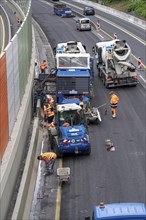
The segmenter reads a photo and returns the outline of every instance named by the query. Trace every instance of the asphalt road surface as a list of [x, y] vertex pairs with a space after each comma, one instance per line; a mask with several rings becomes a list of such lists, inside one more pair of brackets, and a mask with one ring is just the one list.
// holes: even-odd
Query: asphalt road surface
[[[63, 167], [69, 166], [71, 169], [71, 180], [70, 184], [63, 184], [62, 190], [60, 220], [79, 220], [84, 219], [85, 216], [91, 216], [94, 205], [98, 205], [102, 201], [106, 203], [119, 202], [146, 202], [146, 152], [145, 148], [146, 142], [145, 136], [146, 132], [146, 94], [145, 90], [139, 83], [137, 87], [124, 87], [115, 89], [120, 99], [118, 108], [117, 117], [115, 120], [111, 119], [111, 114], [109, 104], [109, 99], [108, 94], [110, 90], [105, 88], [98, 77], [95, 70], [95, 77], [94, 88], [95, 96], [93, 102], [93, 106], [99, 106], [106, 103], [107, 113], [105, 116], [105, 108], [100, 108], [102, 119], [101, 125], [90, 125], [89, 128], [90, 139], [92, 147], [91, 156], [73, 155], [67, 156], [63, 158]], [[83, 32], [76, 31], [75, 20], [70, 18], [66, 19], [63, 19], [53, 14], [52, 9], [49, 5], [41, 1], [33, 0], [32, 3], [32, 14], [35, 20], [40, 24], [48, 39], [52, 47], [55, 47], [57, 43], [73, 40], [80, 41], [87, 46], [87, 51], [91, 53], [91, 48], [99, 39], [91, 31]], [[126, 41], [131, 44], [133, 52], [137, 56], [143, 54], [144, 46], [139, 46], [139, 41], [132, 37], [127, 35]], [[44, 214], [47, 210], [46, 203], [42, 201], [41, 205], [36, 212], [36, 219], [48, 219], [48, 213]], [[107, 152], [105, 145], [105, 140], [110, 138], [113, 142], [115, 147], [115, 152]], [[125, 32], [116, 29], [117, 34], [120, 34], [120, 38], [125, 38]], [[111, 26], [105, 30], [111, 30], [110, 34], [115, 32], [115, 28]], [[46, 181], [43, 186], [43, 190], [47, 189], [48, 185]], [[114, 22], [118, 22], [118, 18], [116, 18]], [[121, 25], [125, 23], [124, 20]]]

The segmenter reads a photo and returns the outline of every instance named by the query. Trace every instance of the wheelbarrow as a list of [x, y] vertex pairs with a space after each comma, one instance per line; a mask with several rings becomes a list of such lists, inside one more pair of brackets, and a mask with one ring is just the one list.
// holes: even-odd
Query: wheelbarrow
[[68, 167], [64, 167], [62, 168], [58, 168], [57, 171], [57, 177], [60, 183], [66, 182], [70, 183], [70, 168]]

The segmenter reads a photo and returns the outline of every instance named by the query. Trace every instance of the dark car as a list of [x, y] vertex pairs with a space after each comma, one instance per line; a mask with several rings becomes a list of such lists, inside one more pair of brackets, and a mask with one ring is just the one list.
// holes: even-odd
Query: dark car
[[83, 10], [83, 14], [86, 15], [95, 15], [95, 11], [93, 7], [85, 7]]

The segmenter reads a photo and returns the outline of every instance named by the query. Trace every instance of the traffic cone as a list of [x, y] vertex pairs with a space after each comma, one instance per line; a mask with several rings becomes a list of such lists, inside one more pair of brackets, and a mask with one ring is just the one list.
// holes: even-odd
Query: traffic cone
[[100, 30], [100, 20], [98, 20], [97, 23], [97, 28], [99, 32]]
[[118, 34], [114, 33], [114, 39], [117, 39], [117, 35]]

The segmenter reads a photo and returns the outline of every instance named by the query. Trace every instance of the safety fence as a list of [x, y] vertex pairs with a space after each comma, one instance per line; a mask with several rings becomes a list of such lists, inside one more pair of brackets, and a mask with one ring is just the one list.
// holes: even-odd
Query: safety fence
[[31, 0], [18, 0], [19, 4], [24, 11], [28, 10], [27, 11], [25, 18], [21, 26], [18, 31], [15, 35], [11, 40], [0, 57], [0, 159], [1, 159], [7, 146], [8, 142], [11, 137], [12, 130], [16, 120], [17, 120], [17, 115], [21, 105], [22, 99], [24, 95], [26, 86], [28, 79], [30, 64], [32, 49], [32, 32], [31, 9]]

